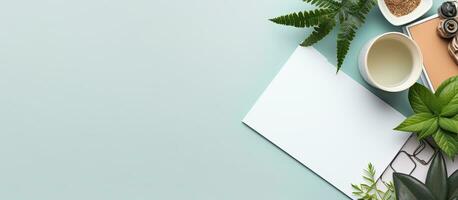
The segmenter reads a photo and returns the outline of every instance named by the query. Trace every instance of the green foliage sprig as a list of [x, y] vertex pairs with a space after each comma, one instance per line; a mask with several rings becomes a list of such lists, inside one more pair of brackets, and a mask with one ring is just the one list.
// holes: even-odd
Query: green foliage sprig
[[339, 71], [348, 52], [351, 42], [355, 36], [357, 30], [365, 21], [367, 15], [376, 4], [376, 0], [343, 0], [339, 1], [331, 0], [303, 0], [304, 2], [309, 3], [318, 7], [317, 9], [310, 11], [306, 11], [294, 13], [274, 18], [270, 20], [278, 24], [297, 27], [300, 28], [311, 27], [315, 30], [301, 43], [301, 46], [311, 46], [322, 39], [329, 34], [334, 27], [339, 23], [340, 27], [337, 38], [337, 71]]
[[370, 162], [367, 169], [364, 172], [363, 178], [366, 182], [359, 185], [353, 184], [352, 183], [352, 187], [354, 192], [353, 193], [358, 199], [367, 200], [395, 200], [394, 187], [393, 183], [392, 182], [386, 183], [382, 183], [386, 185], [387, 190], [385, 191], [380, 190], [377, 186], [377, 181], [375, 177], [376, 172], [374, 167]]
[[417, 179], [409, 175], [398, 173], [393, 173], [393, 178], [396, 194], [397, 200], [454, 200], [458, 199], [458, 171], [455, 171], [449, 178], [447, 175], [447, 171], [445, 161], [441, 153], [439, 151], [435, 156], [428, 171], [425, 184], [424, 184]]
[[419, 139], [423, 139], [431, 137], [442, 151], [451, 158], [458, 154], [458, 76], [445, 80], [438, 88], [434, 94], [424, 86], [417, 83], [409, 89], [409, 102], [415, 114], [407, 119], [394, 129], [396, 130], [417, 133]]
[[425, 183], [423, 183], [414, 177], [410, 175], [399, 173], [393, 173], [393, 182], [386, 184], [387, 190], [384, 192], [377, 189], [376, 184], [374, 167], [370, 163], [363, 177], [368, 184], [352, 185], [354, 191], [353, 194], [361, 200], [439, 200], [458, 200], [458, 171], [456, 171], [448, 178], [446, 164], [441, 152], [440, 151], [435, 154], [428, 171]]

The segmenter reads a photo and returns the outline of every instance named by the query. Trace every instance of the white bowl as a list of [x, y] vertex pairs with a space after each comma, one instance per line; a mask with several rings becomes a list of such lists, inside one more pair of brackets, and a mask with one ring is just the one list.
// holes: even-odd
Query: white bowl
[[[377, 36], [365, 44], [360, 53], [359, 60], [359, 66], [360, 72], [365, 81], [374, 87], [388, 92], [399, 92], [407, 89], [414, 85], [421, 75], [423, 67], [423, 58], [420, 50], [416, 43], [412, 39], [401, 33], [395, 32], [388, 32]], [[405, 75], [404, 79], [397, 84], [389, 85], [385, 85], [377, 81], [369, 69], [368, 61], [368, 57], [371, 49], [376, 42], [382, 42], [388, 40], [394, 40], [398, 42], [407, 48], [410, 53], [412, 57], [412, 64], [410, 73]]]
[[378, 4], [379, 8], [386, 19], [392, 24], [396, 26], [404, 25], [417, 19], [424, 15], [427, 11], [431, 9], [433, 2], [432, 0], [420, 0], [420, 3], [417, 8], [410, 13], [406, 15], [398, 17], [392, 14], [388, 8], [385, 2], [385, 0], [378, 0]]

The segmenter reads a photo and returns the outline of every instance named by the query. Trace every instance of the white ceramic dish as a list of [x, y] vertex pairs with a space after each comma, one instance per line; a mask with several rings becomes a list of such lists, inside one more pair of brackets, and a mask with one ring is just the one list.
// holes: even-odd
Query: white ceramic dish
[[411, 22], [419, 18], [425, 14], [426, 12], [430, 10], [433, 4], [433, 0], [420, 0], [420, 4], [419, 5], [415, 10], [408, 14], [404, 16], [398, 17], [392, 14], [389, 10], [385, 2], [385, 0], [378, 0], [378, 4], [379, 8], [386, 19], [392, 24], [396, 26], [398, 26], [406, 24]]
[[[371, 85], [376, 88], [389, 92], [399, 92], [407, 89], [417, 82], [421, 75], [423, 67], [423, 58], [420, 50], [416, 43], [411, 39], [405, 35], [401, 33], [397, 32], [389, 32], [378, 36], [368, 42], [362, 49], [360, 53], [359, 60], [359, 66], [360, 72], [363, 78]], [[402, 77], [394, 84], [390, 84], [388, 85], [381, 82], [380, 83], [380, 79], [375, 78], [377, 74], [371, 74], [377, 72], [370, 69], [368, 58], [370, 53], [373, 48], [375, 43], [385, 43], [388, 41], [396, 41], [396, 43], [402, 45], [408, 52], [409, 56], [411, 60], [409, 68], [409, 72], [402, 74]], [[387, 67], [394, 66], [398, 65], [392, 63], [393, 57], [386, 57], [386, 62], [382, 63], [379, 62], [379, 66], [387, 65]], [[384, 73], [390, 77], [394, 76], [393, 71], [388, 68], [378, 68], [382, 70], [377, 73]], [[381, 54], [382, 57], [387, 54]]]

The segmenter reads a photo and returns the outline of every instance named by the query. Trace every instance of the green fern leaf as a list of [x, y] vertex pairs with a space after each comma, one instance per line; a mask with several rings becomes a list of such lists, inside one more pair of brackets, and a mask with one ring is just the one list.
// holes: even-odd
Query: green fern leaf
[[314, 5], [318, 7], [325, 8], [331, 8], [335, 9], [341, 6], [341, 3], [333, 0], [302, 0], [305, 2]]
[[361, 26], [363, 24], [365, 20], [367, 15], [372, 9], [376, 4], [376, 1], [374, 0], [359, 0], [354, 9], [351, 10], [356, 11], [351, 13], [358, 18]]
[[386, 191], [383, 191], [378, 188], [377, 183], [377, 179], [375, 178], [376, 170], [375, 172], [375, 167], [370, 163], [369, 162], [368, 167], [368, 168], [364, 170], [364, 173], [363, 178], [365, 183], [359, 184], [360, 185], [352, 184], [351, 185], [353, 189], [353, 190], [352, 194], [359, 199], [366, 200], [379, 200], [381, 197], [381, 200], [394, 200], [394, 187], [392, 183], [387, 183], [383, 182], [387, 188]]
[[329, 34], [329, 32], [333, 29], [336, 24], [336, 21], [334, 20], [329, 20], [328, 22], [324, 23], [321, 24], [314, 28], [314, 31], [299, 45], [306, 47], [306, 46], [310, 46], [314, 44], [322, 39]]
[[358, 26], [347, 19], [347, 20], [342, 23], [337, 37], [337, 72], [339, 71], [343, 64], [343, 62], [348, 52], [350, 45], [351, 42], [355, 36]]
[[310, 27], [314, 28], [313, 32], [302, 42], [301, 46], [309, 46], [314, 44], [322, 39], [331, 32], [338, 22], [340, 27], [337, 38], [337, 71], [339, 71], [342, 66], [349, 49], [351, 43], [355, 36], [357, 30], [365, 21], [367, 15], [376, 4], [376, 0], [304, 0], [302, 1], [320, 7], [316, 10], [300, 12], [290, 14], [271, 19], [270, 20], [278, 24], [297, 27], [299, 28]]
[[299, 12], [286, 15], [270, 19], [273, 22], [284, 25], [297, 27], [300, 28], [316, 26], [325, 22], [329, 21], [329, 19], [334, 17], [335, 13], [335, 11], [331, 9], [315, 9], [317, 10]]
[[341, 25], [340, 30], [337, 37], [337, 71], [339, 71], [343, 64], [343, 62], [348, 52], [351, 43], [354, 38], [356, 31], [365, 21], [367, 15], [370, 11], [376, 4], [375, 0], [358, 0], [357, 4], [349, 6], [351, 11], [344, 16], [340, 16], [341, 20]]

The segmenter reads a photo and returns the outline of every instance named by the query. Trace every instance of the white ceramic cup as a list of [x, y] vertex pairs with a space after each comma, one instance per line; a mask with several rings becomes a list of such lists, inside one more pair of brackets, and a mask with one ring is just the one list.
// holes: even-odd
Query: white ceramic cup
[[364, 79], [371, 85], [379, 89], [390, 92], [399, 92], [409, 88], [420, 78], [422, 70], [423, 58], [420, 49], [414, 41], [402, 33], [394, 32], [389, 32], [378, 36], [368, 42], [361, 51], [359, 58], [359, 66], [360, 72]]

